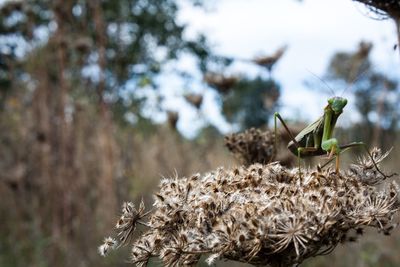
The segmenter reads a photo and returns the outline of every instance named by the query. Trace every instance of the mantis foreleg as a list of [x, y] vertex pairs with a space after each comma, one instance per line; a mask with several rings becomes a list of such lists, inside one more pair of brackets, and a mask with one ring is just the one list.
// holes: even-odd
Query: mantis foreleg
[[314, 142], [315, 146], [313, 147], [302, 147], [291, 132], [290, 130], [283, 119], [278, 112], [275, 112], [274, 116], [274, 120], [275, 140], [275, 151], [277, 151], [277, 137], [278, 139], [277, 130], [277, 119], [279, 119], [282, 124], [283, 125], [291, 140], [295, 145], [297, 149], [298, 165], [299, 169], [299, 173], [301, 176], [301, 165], [300, 160], [302, 153], [307, 152], [313, 152], [317, 151], [319, 147], [318, 144], [320, 142], [316, 142], [317, 137], [313, 136], [315, 140]]
[[[353, 147], [355, 147], [360, 146], [364, 148], [371, 160], [374, 166], [379, 173], [383, 176], [387, 178], [391, 176], [389, 176], [385, 175], [379, 168], [373, 157], [367, 147], [365, 143], [361, 142], [353, 142], [345, 145], [341, 145], [340, 147], [341, 153], [342, 153]], [[331, 159], [323, 165], [320, 167], [323, 168], [333, 160]], [[336, 161], [336, 165], [338, 164]]]
[[283, 119], [278, 112], [275, 112], [274, 115], [274, 122], [275, 140], [275, 151], [277, 151], [277, 137], [278, 139], [277, 130], [277, 119], [279, 119], [282, 124], [289, 135], [290, 139], [295, 143], [297, 147], [300, 147], [300, 145], [297, 141], [294, 136], [291, 132], [290, 130]]

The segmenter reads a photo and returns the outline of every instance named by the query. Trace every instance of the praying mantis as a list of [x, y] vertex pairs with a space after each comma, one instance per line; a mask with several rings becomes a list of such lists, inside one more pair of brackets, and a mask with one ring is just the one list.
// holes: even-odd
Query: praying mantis
[[300, 158], [318, 156], [326, 154], [330, 160], [334, 155], [336, 158], [335, 172], [339, 174], [339, 155], [344, 149], [359, 146], [364, 147], [377, 171], [385, 177], [387, 177], [379, 168], [373, 158], [366, 145], [362, 142], [353, 142], [348, 144], [340, 145], [339, 144], [337, 139], [333, 137], [333, 132], [338, 118], [343, 112], [343, 110], [347, 103], [347, 99], [337, 96], [328, 99], [328, 104], [324, 109], [324, 114], [314, 122], [305, 127], [297, 136], [293, 136], [285, 122], [279, 113], [275, 112], [274, 117], [275, 139], [275, 150], [277, 147], [277, 118], [280, 121], [289, 135], [291, 140], [288, 144], [287, 148], [295, 155], [298, 157], [299, 174], [301, 175], [300, 162]]

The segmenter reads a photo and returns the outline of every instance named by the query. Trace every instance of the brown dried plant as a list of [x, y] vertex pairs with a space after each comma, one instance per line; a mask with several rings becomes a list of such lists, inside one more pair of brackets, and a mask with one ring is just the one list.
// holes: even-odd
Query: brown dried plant
[[400, 19], [400, 2], [397, 0], [352, 0], [358, 2], [359, 2], [365, 5], [372, 11], [378, 15], [383, 18], [387, 17], [391, 17], [395, 19]]
[[[243, 165], [248, 166], [255, 163], [260, 163], [265, 164], [274, 161], [279, 161], [282, 166], [292, 166], [295, 158], [287, 149], [277, 149], [278, 151], [274, 148], [275, 139], [275, 135], [273, 131], [267, 130], [264, 131], [256, 128], [251, 128], [243, 132], [226, 135], [224, 139], [225, 145], [228, 149]], [[290, 139], [286, 132], [279, 132], [278, 138], [288, 143]], [[296, 128], [292, 128], [292, 133], [297, 133], [300, 131]]]
[[[353, 240], [367, 227], [376, 228], [380, 233], [389, 234], [394, 227], [393, 216], [399, 210], [398, 185], [393, 181], [379, 188], [374, 186], [381, 183], [386, 178], [376, 172], [370, 159], [360, 159], [346, 170], [336, 173], [330, 169], [302, 169], [302, 175], [298, 174], [298, 168], [290, 169], [282, 166], [278, 163], [258, 164], [229, 169], [221, 168], [203, 175], [197, 174], [190, 177], [162, 179], [158, 193], [156, 193], [152, 211], [146, 213], [142, 202], [137, 210], [132, 203], [124, 204], [121, 217], [116, 226], [118, 232], [119, 240], [107, 238], [99, 250], [103, 255], [113, 248], [131, 241], [130, 237], [138, 222], [149, 229], [132, 242], [132, 254], [131, 261], [138, 266], [146, 266], [151, 257], [159, 257], [166, 266], [195, 266], [202, 255], [207, 255], [207, 263], [211, 264], [218, 259], [226, 259], [249, 263], [258, 266], [297, 266], [310, 257], [327, 254], [334, 250], [338, 244]], [[388, 155], [375, 148], [372, 153], [374, 159], [378, 164]]]
[[218, 73], [210, 72], [205, 74], [204, 79], [204, 80], [207, 84], [215, 89], [219, 92], [223, 94], [226, 94], [230, 92], [232, 88], [236, 85], [239, 80], [239, 77], [235, 76], [226, 76], [222, 74]]
[[191, 104], [197, 109], [201, 109], [200, 108], [203, 102], [203, 95], [199, 94], [188, 94], [184, 96], [186, 100], [187, 101]]
[[267, 68], [267, 69], [270, 73], [275, 64], [279, 61], [286, 51], [288, 47], [286, 44], [278, 49], [271, 55], [258, 57], [252, 60], [254, 63], [260, 66]]
[[263, 163], [263, 164], [272, 162], [275, 154], [274, 143], [274, 133], [270, 131], [264, 131], [255, 128], [251, 128], [241, 133], [235, 133], [228, 135], [224, 137], [225, 145], [232, 154], [239, 159], [242, 164], [247, 166], [256, 163]]

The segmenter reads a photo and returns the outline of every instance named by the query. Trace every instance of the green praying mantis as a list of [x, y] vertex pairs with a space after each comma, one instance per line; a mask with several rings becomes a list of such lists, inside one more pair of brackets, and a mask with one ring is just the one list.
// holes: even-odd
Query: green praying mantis
[[277, 147], [277, 118], [280, 121], [289, 135], [291, 140], [287, 147], [292, 153], [298, 157], [299, 175], [301, 175], [300, 158], [319, 156], [327, 154], [329, 160], [336, 156], [336, 163], [335, 167], [336, 173], [339, 173], [339, 155], [344, 149], [354, 147], [364, 147], [377, 171], [385, 177], [387, 177], [379, 168], [373, 158], [366, 145], [362, 142], [353, 142], [348, 144], [340, 145], [337, 139], [333, 137], [333, 132], [338, 118], [343, 112], [343, 110], [347, 103], [347, 99], [337, 96], [328, 99], [328, 104], [324, 109], [324, 114], [314, 122], [310, 124], [305, 128], [296, 136], [292, 134], [285, 122], [277, 111], [274, 115], [275, 139], [275, 150]]

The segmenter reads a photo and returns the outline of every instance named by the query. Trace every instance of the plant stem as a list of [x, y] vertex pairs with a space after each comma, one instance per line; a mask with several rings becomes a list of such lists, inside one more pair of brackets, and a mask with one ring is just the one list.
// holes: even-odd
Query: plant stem
[[400, 54], [400, 18], [394, 18], [395, 24], [396, 24], [397, 40], [398, 38], [397, 48], [399, 52], [399, 56]]

